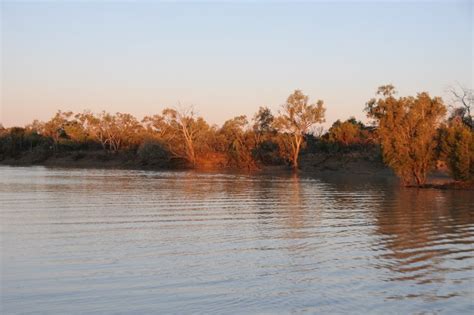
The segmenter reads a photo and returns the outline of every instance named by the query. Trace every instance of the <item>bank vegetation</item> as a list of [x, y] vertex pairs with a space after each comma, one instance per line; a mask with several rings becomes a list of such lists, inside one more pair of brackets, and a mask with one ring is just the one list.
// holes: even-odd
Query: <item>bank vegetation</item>
[[[375, 97], [367, 102], [364, 109], [371, 123], [366, 125], [352, 117], [343, 121], [338, 120], [326, 131], [319, 125], [325, 121], [325, 103], [321, 100], [312, 101], [300, 90], [294, 91], [275, 114], [267, 107], [260, 107], [252, 117], [238, 116], [227, 120], [220, 126], [210, 124], [191, 107], [166, 108], [161, 113], [145, 117], [141, 120], [128, 113], [95, 113], [88, 111], [78, 113], [59, 111], [47, 122], [34, 121], [24, 127], [0, 128], [0, 161], [5, 164], [42, 164], [62, 156], [73, 164], [79, 161], [99, 161], [103, 164], [136, 166], [141, 168], [164, 169], [190, 168], [203, 169], [234, 169], [255, 170], [264, 168], [321, 169], [335, 161], [365, 161], [374, 166], [386, 165], [399, 177], [404, 185], [426, 186], [428, 176], [435, 171], [445, 168], [456, 182], [472, 183], [474, 171], [474, 136], [471, 110], [474, 99], [472, 90], [457, 88], [451, 90], [452, 99], [448, 105], [439, 97], [431, 97], [426, 91], [413, 96], [398, 96], [393, 85], [379, 87]], [[336, 163], [330, 170], [337, 170], [344, 165]]]

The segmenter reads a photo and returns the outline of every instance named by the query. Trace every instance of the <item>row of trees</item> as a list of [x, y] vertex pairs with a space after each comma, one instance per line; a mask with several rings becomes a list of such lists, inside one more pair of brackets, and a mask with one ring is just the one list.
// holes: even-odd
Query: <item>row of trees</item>
[[286, 161], [294, 167], [298, 168], [298, 158], [304, 145], [305, 136], [310, 133], [312, 127], [317, 123], [323, 122], [325, 110], [321, 101], [311, 104], [308, 97], [298, 89], [289, 97], [276, 118], [267, 107], [261, 107], [250, 121], [246, 116], [238, 116], [226, 121], [221, 127], [210, 125], [191, 108], [166, 108], [159, 114], [145, 117], [141, 122], [129, 114], [118, 113], [112, 114], [104, 112], [97, 114], [88, 111], [77, 113], [58, 111], [53, 118], [46, 122], [35, 121], [24, 128], [1, 129], [3, 155], [14, 155], [26, 149], [32, 149], [40, 145], [50, 145], [53, 152], [61, 148], [84, 149], [95, 148], [98, 144], [104, 151], [115, 152], [126, 150], [156, 151], [163, 158], [185, 160], [190, 166], [195, 167], [207, 160], [217, 158], [227, 166], [245, 168], [254, 168], [261, 164], [277, 164]]
[[326, 133], [316, 125], [324, 122], [325, 110], [323, 101], [310, 102], [308, 96], [298, 89], [290, 95], [275, 117], [268, 107], [261, 107], [250, 120], [245, 116], [238, 116], [226, 121], [222, 126], [210, 125], [191, 108], [167, 108], [160, 114], [145, 117], [141, 122], [130, 114], [117, 113], [113, 114], [104, 112], [97, 114], [88, 111], [77, 113], [58, 111], [55, 116], [45, 123], [36, 121], [24, 128], [17, 127], [8, 129], [0, 128], [0, 155], [16, 157], [23, 152], [41, 148], [45, 151], [54, 153], [63, 150], [89, 150], [100, 149], [108, 152], [131, 151], [148, 161], [155, 159], [162, 161], [181, 160], [193, 168], [208, 163], [218, 164], [223, 167], [256, 168], [261, 165], [289, 163], [296, 170], [301, 152], [306, 147], [308, 138], [340, 148], [362, 148], [379, 145], [386, 164], [392, 168], [405, 184], [424, 184], [429, 172], [434, 169], [436, 161], [443, 160], [449, 167], [455, 179], [466, 180], [472, 178], [474, 158], [474, 140], [471, 114], [472, 91], [453, 92], [458, 102], [451, 110], [452, 114], [448, 120], [444, 119], [447, 109], [441, 98], [432, 98], [426, 93], [421, 93], [414, 97], [397, 97], [393, 85], [379, 87], [376, 97], [368, 102], [365, 109], [374, 124], [368, 127], [353, 118], [343, 121], [336, 121]]

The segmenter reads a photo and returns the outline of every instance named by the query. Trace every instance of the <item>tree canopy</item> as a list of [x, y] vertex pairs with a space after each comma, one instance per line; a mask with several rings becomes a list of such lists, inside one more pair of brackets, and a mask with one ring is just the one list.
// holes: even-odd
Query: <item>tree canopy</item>
[[415, 183], [420, 186], [425, 183], [428, 172], [434, 167], [435, 163], [437, 142], [436, 141], [437, 128], [446, 114], [446, 107], [440, 97], [431, 98], [427, 92], [418, 93], [416, 97], [396, 97], [396, 91], [392, 85], [386, 85], [379, 88], [377, 92], [377, 98], [373, 98], [367, 103], [366, 110], [369, 118], [373, 119], [377, 126], [377, 133], [381, 146], [384, 159], [388, 166], [392, 168], [405, 184]]

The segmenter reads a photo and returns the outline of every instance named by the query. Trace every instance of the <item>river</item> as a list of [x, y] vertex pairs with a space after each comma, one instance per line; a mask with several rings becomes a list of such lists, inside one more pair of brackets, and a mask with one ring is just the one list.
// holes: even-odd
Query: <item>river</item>
[[188, 172], [166, 172], [0, 166], [1, 273], [1, 314], [21, 314], [188, 313], [246, 314], [325, 313], [425, 313], [460, 314], [474, 313], [474, 195], [467, 191], [401, 188], [393, 179], [341, 176], [323, 177], [286, 174], [273, 175], [219, 174]]

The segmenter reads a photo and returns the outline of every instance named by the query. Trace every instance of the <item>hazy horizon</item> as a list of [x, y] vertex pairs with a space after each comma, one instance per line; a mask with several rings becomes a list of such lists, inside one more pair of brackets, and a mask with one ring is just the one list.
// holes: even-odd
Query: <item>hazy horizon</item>
[[473, 1], [412, 2], [280, 3], [236, 3], [100, 2], [46, 2], [36, 3], [5, 1], [1, 4], [1, 101], [0, 122], [6, 127], [27, 124], [35, 119], [48, 120], [57, 110], [126, 112], [141, 118], [178, 104], [191, 105], [209, 122], [219, 124], [237, 115], [245, 114], [250, 117], [262, 106], [269, 106], [275, 113], [291, 92], [299, 88], [313, 100], [322, 99], [327, 107], [325, 128], [334, 121], [352, 116], [366, 121], [363, 109], [365, 102], [372, 97], [379, 85], [392, 83], [403, 96], [427, 90], [432, 96], [446, 96], [446, 88], [457, 83], [471, 88], [473, 83]]

